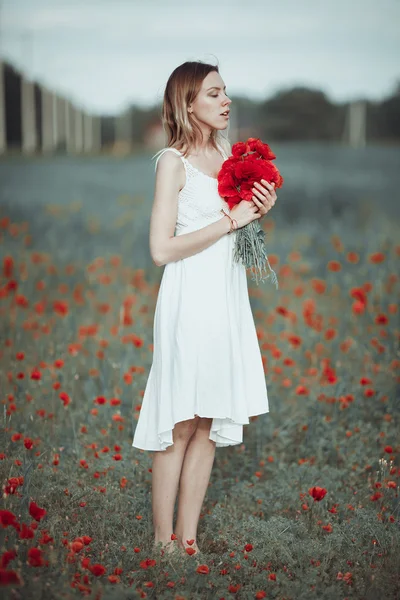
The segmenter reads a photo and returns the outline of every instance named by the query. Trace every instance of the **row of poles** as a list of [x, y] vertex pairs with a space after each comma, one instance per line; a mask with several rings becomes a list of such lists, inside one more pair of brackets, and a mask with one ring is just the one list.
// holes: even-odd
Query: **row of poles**
[[40, 84], [30, 80], [22, 74], [9, 69], [4, 61], [0, 60], [0, 154], [15, 150], [25, 153], [48, 152], [53, 152], [59, 149], [74, 153], [89, 152], [97, 152], [101, 145], [101, 126], [100, 117], [89, 114], [69, 100]]

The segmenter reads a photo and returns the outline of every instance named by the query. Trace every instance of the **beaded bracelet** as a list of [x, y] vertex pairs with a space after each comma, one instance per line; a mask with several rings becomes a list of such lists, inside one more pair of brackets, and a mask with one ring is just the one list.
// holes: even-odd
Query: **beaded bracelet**
[[226, 233], [230, 234], [239, 227], [238, 226], [236, 219], [232, 219], [229, 214], [228, 214], [222, 209], [221, 208], [221, 213], [228, 217], [230, 219], [231, 225], [229, 232]]

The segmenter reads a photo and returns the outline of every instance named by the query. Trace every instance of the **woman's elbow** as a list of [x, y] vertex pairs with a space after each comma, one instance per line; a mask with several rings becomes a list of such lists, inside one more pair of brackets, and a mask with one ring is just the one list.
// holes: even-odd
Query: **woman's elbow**
[[159, 244], [155, 249], [153, 246], [151, 253], [152, 259], [155, 265], [160, 267], [165, 265], [169, 262], [169, 258], [168, 253], [169, 248], [167, 243]]
[[152, 257], [153, 264], [158, 267], [162, 266], [161, 262], [158, 257]]
[[164, 264], [163, 254], [162, 256], [161, 252], [153, 251], [151, 255], [151, 257], [153, 261], [154, 264], [159, 267], [163, 266], [165, 263]]

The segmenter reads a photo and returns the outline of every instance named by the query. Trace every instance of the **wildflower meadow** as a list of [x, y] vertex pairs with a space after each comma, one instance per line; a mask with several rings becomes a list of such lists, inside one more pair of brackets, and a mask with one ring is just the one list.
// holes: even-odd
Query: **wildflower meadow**
[[[55, 195], [34, 205], [2, 202], [0, 217], [0, 306], [1, 314], [0, 381], [2, 412], [0, 467], [2, 494], [0, 513], [0, 582], [2, 598], [55, 600], [82, 597], [99, 600], [146, 598], [192, 600], [211, 598], [302, 600], [313, 598], [334, 600], [400, 598], [399, 431], [399, 275], [400, 243], [397, 220], [376, 211], [366, 215], [364, 203], [355, 205], [352, 223], [340, 215], [324, 222], [297, 223], [278, 216], [286, 191], [280, 192], [276, 206], [261, 222], [266, 233], [269, 260], [279, 279], [279, 290], [270, 284], [255, 285], [248, 274], [249, 291], [267, 383], [270, 413], [249, 419], [241, 445], [218, 448], [200, 520], [198, 542], [202, 554], [162, 555], [153, 548], [151, 496], [151, 453], [130, 446], [153, 356], [153, 316], [163, 269], [137, 259], [148, 241], [148, 218], [152, 200], [150, 192], [108, 189], [106, 198], [94, 192], [89, 209], [84, 185], [75, 190], [72, 177], [60, 187], [63, 203]], [[21, 180], [14, 179], [27, 199], [46, 190], [28, 182], [31, 165], [19, 165]], [[122, 166], [116, 161], [105, 175], [111, 179]], [[44, 178], [45, 162], [33, 166]], [[99, 165], [99, 182], [106, 173]]]

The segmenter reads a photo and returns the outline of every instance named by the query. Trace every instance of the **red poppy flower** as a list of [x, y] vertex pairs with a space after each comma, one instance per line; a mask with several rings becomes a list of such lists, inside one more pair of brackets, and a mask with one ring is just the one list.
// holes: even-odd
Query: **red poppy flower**
[[40, 522], [43, 517], [48, 513], [45, 509], [39, 507], [36, 503], [32, 501], [29, 505], [29, 513], [36, 521]]
[[309, 489], [309, 493], [314, 499], [314, 501], [321, 501], [325, 496], [327, 492], [328, 491], [324, 488], [317, 486], [315, 486]]
[[208, 574], [209, 572], [209, 567], [207, 565], [203, 564], [197, 567], [196, 572], [200, 574]]
[[281, 187], [283, 183], [283, 179], [277, 168], [271, 161], [276, 158], [268, 145], [257, 138], [250, 138], [245, 142], [238, 142], [232, 146], [232, 156], [227, 159], [223, 164], [218, 175], [218, 191], [221, 197], [224, 197], [230, 209], [242, 200], [251, 200], [253, 195], [252, 188], [255, 182], [263, 179], [271, 183], [275, 183], [275, 188]]

